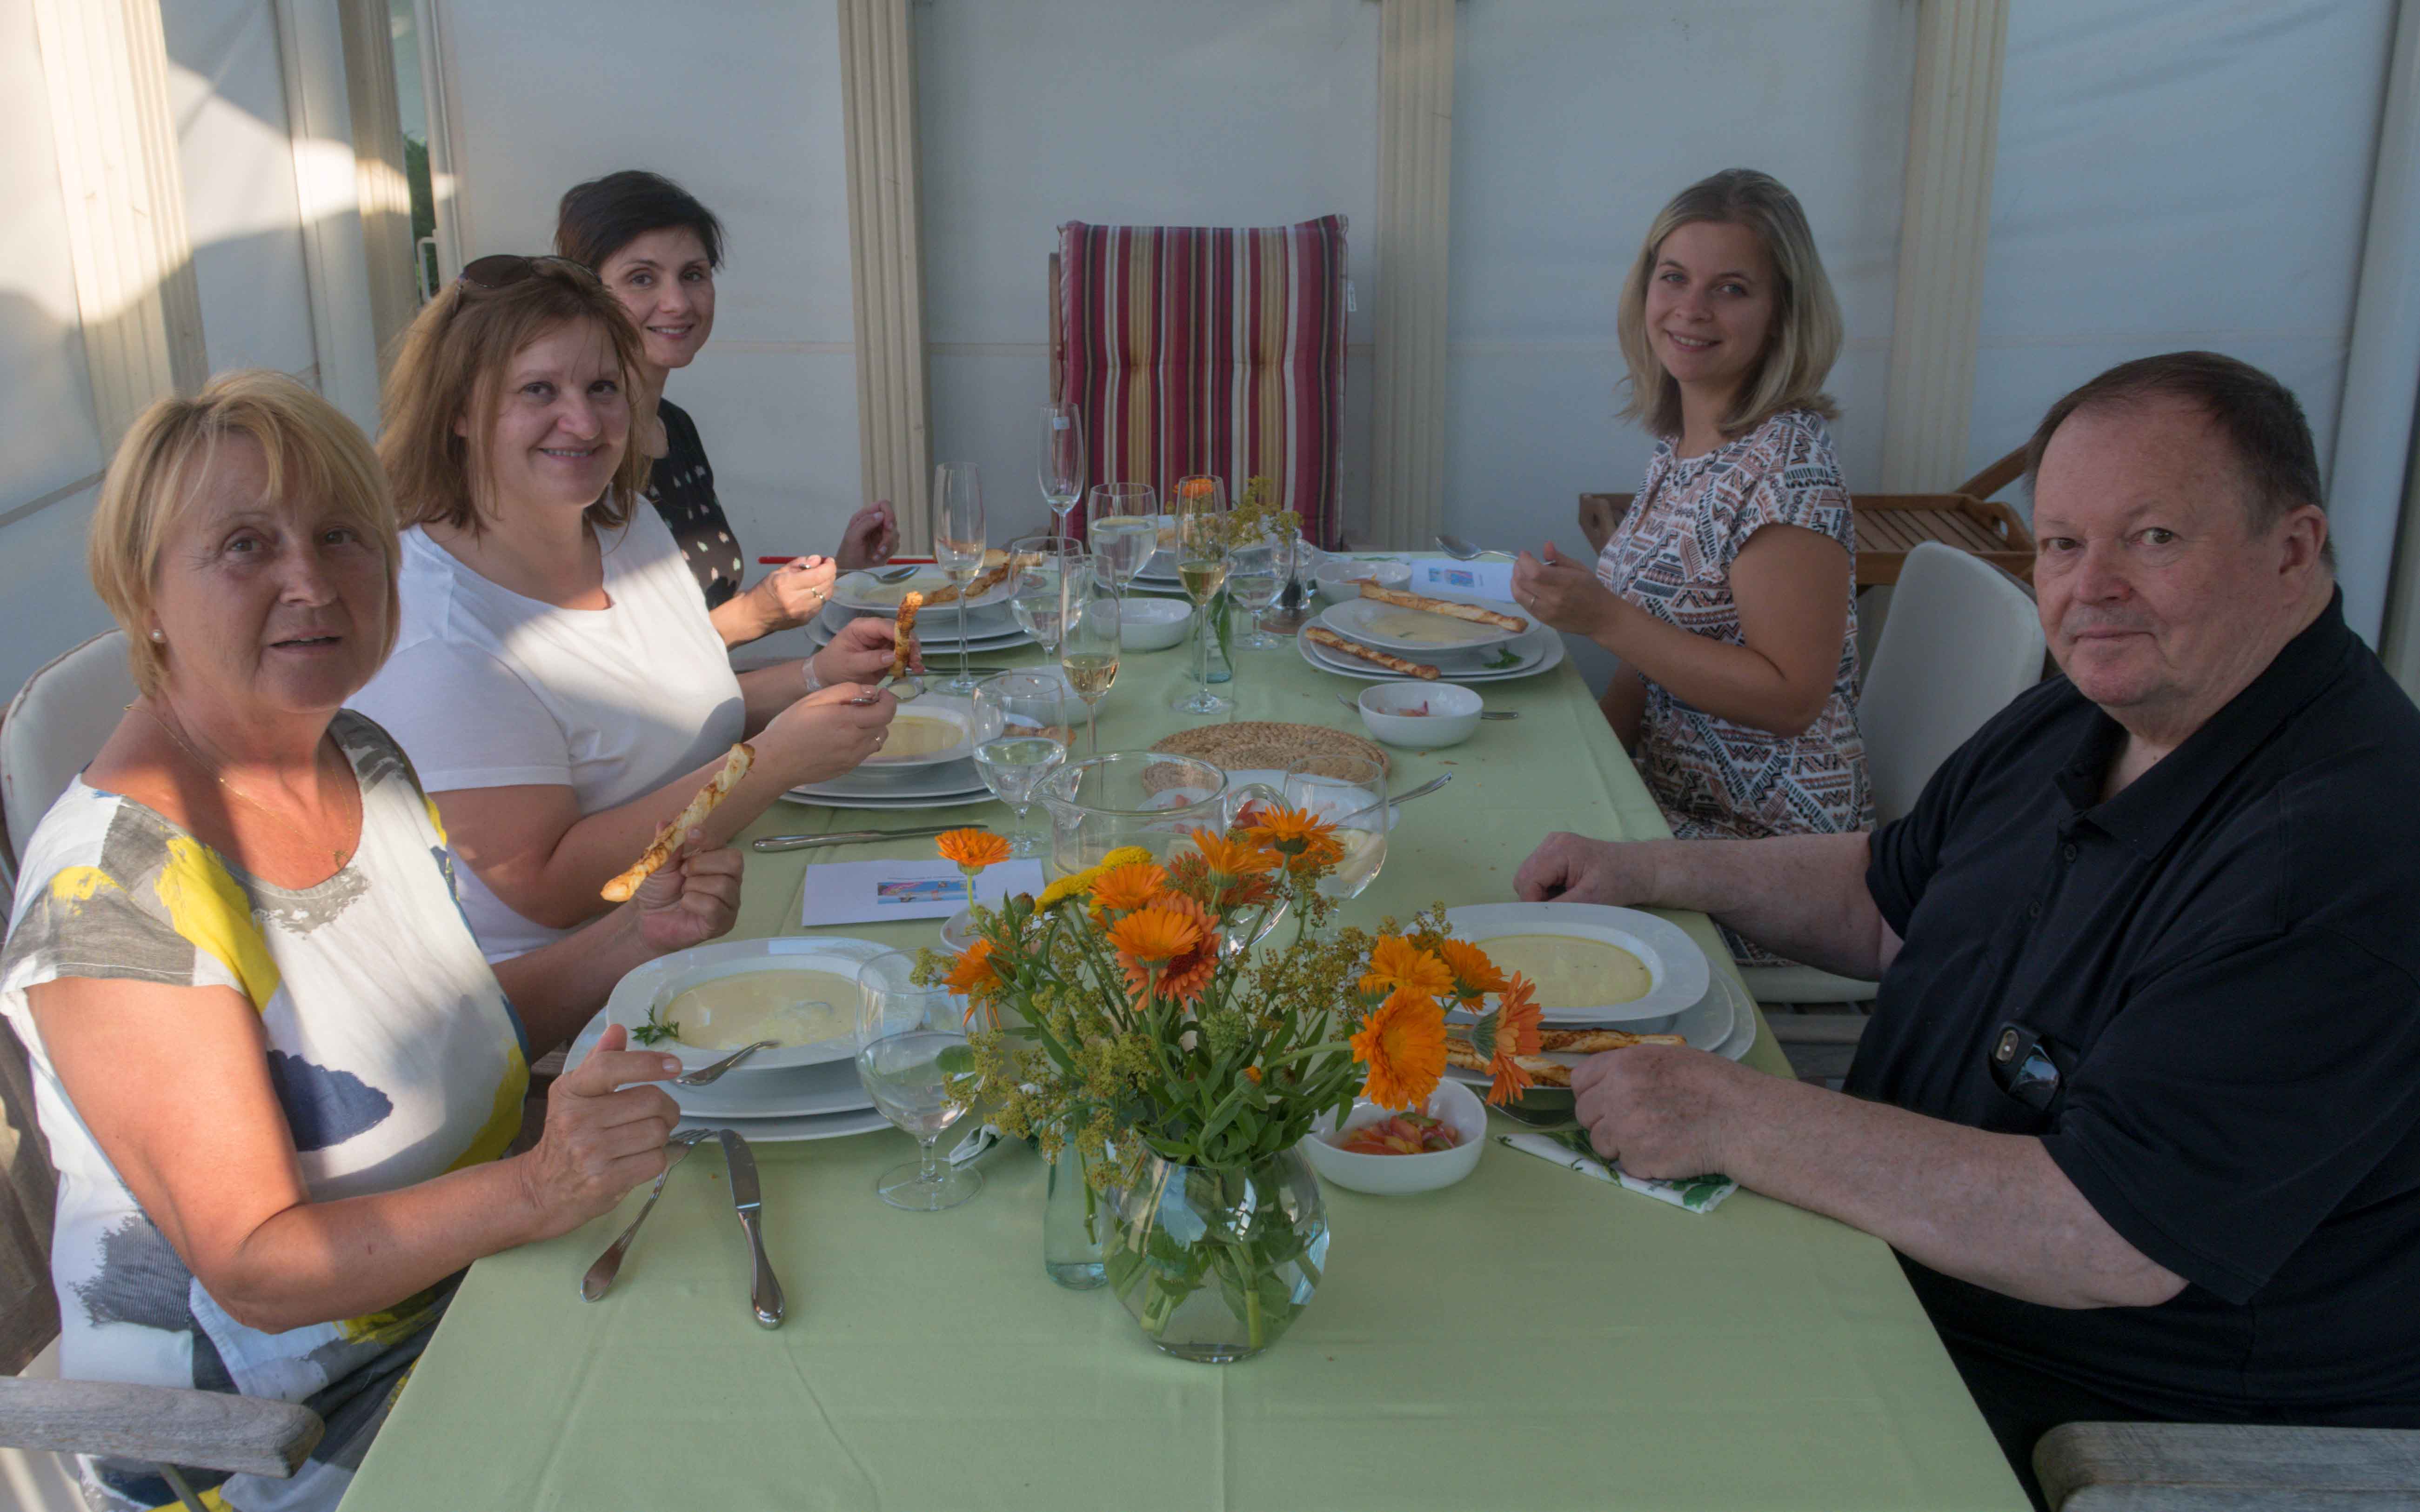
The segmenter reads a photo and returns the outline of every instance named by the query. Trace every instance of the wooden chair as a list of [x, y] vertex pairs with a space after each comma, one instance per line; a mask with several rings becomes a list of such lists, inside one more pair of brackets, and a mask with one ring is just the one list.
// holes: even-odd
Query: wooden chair
[[[1896, 584], [1913, 548], [1927, 539], [1969, 553], [2029, 585], [2036, 542], [2014, 509], [1988, 498], [2022, 473], [2025, 452], [2020, 447], [1946, 494], [1867, 494], [1852, 496], [1856, 545], [1856, 584], [1859, 588]], [[1593, 551], [1600, 551], [1635, 499], [1635, 494], [1586, 493], [1579, 495], [1578, 522]]]
[[2042, 1436], [2031, 1458], [2051, 1512], [2384, 1512], [2420, 1507], [2420, 1430], [2286, 1427], [2256, 1426], [2084, 1422], [2060, 1426]]
[[1079, 409], [1087, 441], [1087, 486], [1105, 482], [1150, 483], [1165, 498], [1178, 478], [1192, 473], [1219, 474], [1237, 496], [1251, 476], [1270, 478], [1278, 502], [1301, 517], [1304, 533], [1323, 548], [1341, 543], [1346, 255], [1346, 218], [1332, 215], [1289, 226], [1242, 229], [1063, 224], [1060, 251], [1049, 259], [1050, 392]]

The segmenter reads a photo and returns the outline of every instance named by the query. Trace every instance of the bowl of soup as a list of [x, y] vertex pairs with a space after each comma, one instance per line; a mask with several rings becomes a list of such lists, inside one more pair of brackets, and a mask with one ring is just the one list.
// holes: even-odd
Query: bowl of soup
[[1544, 1022], [1611, 1024], [1644, 1031], [1654, 1027], [1635, 1021], [1666, 1020], [1699, 1003], [1712, 984], [1711, 968], [1703, 950], [1675, 923], [1641, 910], [1550, 902], [1474, 905], [1448, 910], [1447, 920], [1455, 936], [1480, 947], [1501, 971], [1523, 975], [1534, 984]]
[[971, 707], [963, 701], [928, 694], [901, 703], [887, 731], [882, 747], [865, 761], [865, 766], [888, 770], [939, 764], [970, 757], [973, 749]]
[[775, 1043], [730, 1071], [721, 1086], [739, 1078], [765, 1077], [854, 1057], [859, 995], [855, 973], [862, 963], [892, 949], [870, 941], [837, 937], [801, 936], [715, 942], [646, 963], [625, 976], [610, 996], [602, 1017], [631, 1031], [631, 1049], [650, 1049], [678, 1057], [686, 1071], [710, 1064], [746, 1044], [768, 1039]]

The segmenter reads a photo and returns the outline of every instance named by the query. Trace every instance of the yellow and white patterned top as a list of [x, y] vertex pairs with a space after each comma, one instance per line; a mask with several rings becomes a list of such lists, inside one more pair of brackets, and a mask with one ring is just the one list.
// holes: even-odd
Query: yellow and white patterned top
[[[240, 1392], [305, 1403], [327, 1420], [327, 1435], [293, 1481], [187, 1473], [240, 1512], [334, 1507], [452, 1291], [451, 1280], [377, 1314], [266, 1335], [235, 1322], [208, 1294], [116, 1174], [64, 1094], [28, 1013], [27, 990], [60, 978], [116, 979], [240, 991], [261, 1015], [270, 1075], [314, 1201], [396, 1190], [500, 1155], [518, 1133], [527, 1081], [527, 1041], [459, 910], [443, 832], [398, 746], [372, 721], [348, 711], [331, 724], [362, 789], [362, 840], [352, 860], [323, 884], [291, 890], [257, 879], [151, 809], [77, 780], [49, 811], [27, 844], [0, 970], [0, 1008], [25, 1044], [35, 1072], [39, 1114], [59, 1177], [53, 1255], [64, 1377]], [[100, 1508], [156, 1507], [176, 1500], [152, 1468], [129, 1461], [86, 1460], [85, 1495]], [[180, 1087], [161, 1091], [189, 1101], [194, 1119], [211, 1117], [209, 1088]]]

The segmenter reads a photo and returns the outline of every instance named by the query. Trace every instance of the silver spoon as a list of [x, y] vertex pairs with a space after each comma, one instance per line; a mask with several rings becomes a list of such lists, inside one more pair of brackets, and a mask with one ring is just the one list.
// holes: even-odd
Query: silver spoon
[[[1479, 717], [1483, 720], [1506, 720], [1516, 719], [1520, 717], [1517, 711], [1482, 711]], [[1340, 703], [1350, 709], [1359, 712], [1357, 702], [1339, 693], [1334, 696]]]
[[759, 1041], [747, 1045], [718, 1061], [670, 1079], [673, 1086], [698, 1087], [710, 1085], [761, 1050], [776, 1047], [780, 1041]]
[[1438, 547], [1450, 556], [1460, 561], [1474, 561], [1487, 556], [1511, 560], [1512, 554], [1503, 551], [1481, 548], [1455, 535], [1438, 532], [1434, 538]]
[[885, 584], [905, 580], [920, 570], [916, 563], [878, 571], [868, 569], [875, 581]]
[[601, 1299], [610, 1288], [637, 1232], [657, 1204], [670, 1174], [699, 1140], [710, 1136], [711, 1131], [694, 1130], [675, 1134], [666, 1146], [669, 1158], [664, 1171], [659, 1173], [638, 1214], [596, 1261], [582, 1279], [582, 1296], [591, 1303]]
[[1368, 805], [1346, 815], [1344, 819], [1336, 822], [1340, 826], [1381, 808], [1405, 803], [1438, 791], [1450, 781], [1454, 774], [1447, 773], [1394, 797]]

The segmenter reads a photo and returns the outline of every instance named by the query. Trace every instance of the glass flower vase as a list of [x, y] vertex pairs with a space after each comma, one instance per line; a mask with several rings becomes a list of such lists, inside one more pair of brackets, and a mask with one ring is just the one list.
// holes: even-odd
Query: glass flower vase
[[1044, 1220], [1044, 1265], [1048, 1277], [1062, 1287], [1078, 1290], [1099, 1288], [1108, 1279], [1105, 1261], [1114, 1236], [1115, 1196], [1094, 1186], [1089, 1179], [1094, 1165], [1074, 1137], [1066, 1137], [1046, 1172], [1046, 1203]]
[[1249, 1358], [1278, 1342], [1308, 1304], [1322, 1276], [1329, 1234], [1318, 1179], [1302, 1156], [1291, 1149], [1249, 1167], [1209, 1168], [1179, 1165], [1146, 1156], [1121, 1198], [1107, 1267], [1109, 1283], [1150, 1343], [1165, 1352], [1195, 1362], [1224, 1363]]

